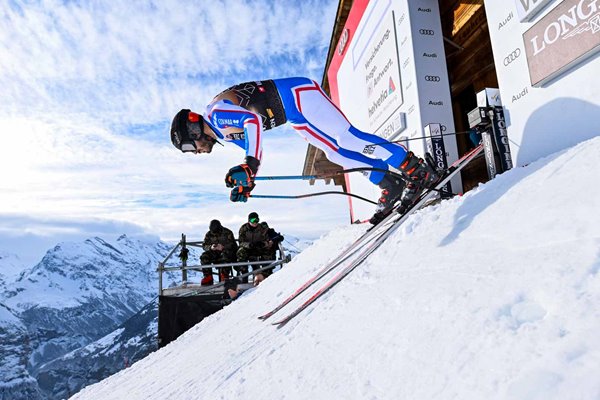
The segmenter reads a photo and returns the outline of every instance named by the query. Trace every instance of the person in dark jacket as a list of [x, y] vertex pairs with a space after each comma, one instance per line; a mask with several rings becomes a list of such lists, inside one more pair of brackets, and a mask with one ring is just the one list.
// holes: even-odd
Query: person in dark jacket
[[[220, 221], [216, 220], [212, 220], [209, 226], [209, 230], [206, 234], [203, 243], [204, 253], [200, 256], [201, 265], [216, 264], [221, 264], [231, 262], [235, 262], [236, 258], [236, 254], [238, 247], [232, 231], [221, 225]], [[213, 273], [212, 268], [202, 268], [204, 276], [201, 282], [202, 285], [213, 285]], [[219, 280], [223, 281], [229, 277], [232, 272], [231, 267], [226, 268], [220, 268], [219, 275]]]
[[[251, 212], [248, 217], [248, 222], [240, 227], [238, 239], [239, 241], [239, 248], [237, 252], [237, 261], [241, 262], [265, 260], [274, 260], [273, 241], [269, 239], [269, 225], [265, 222], [260, 222], [259, 215], [255, 212]], [[249, 272], [247, 266], [236, 268], [242, 274]], [[241, 281], [247, 283], [247, 277]], [[264, 272], [263, 278], [269, 273]]]

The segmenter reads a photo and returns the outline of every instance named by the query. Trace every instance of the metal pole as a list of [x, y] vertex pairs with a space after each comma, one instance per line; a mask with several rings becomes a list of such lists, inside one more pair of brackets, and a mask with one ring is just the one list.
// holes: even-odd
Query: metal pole
[[248, 197], [255, 198], [282, 199], [298, 199], [310, 197], [326, 195], [331, 194], [335, 194], [344, 195], [356, 198], [372, 204], [377, 204], [376, 202], [354, 194], [346, 192], [332, 191], [326, 191], [324, 192], [320, 192], [308, 194], [291, 196], [279, 195], [258, 195], [252, 194]]
[[307, 180], [324, 178], [326, 176], [318, 175], [292, 175], [288, 176], [263, 176], [255, 177], [254, 179], [255, 181], [268, 180]]
[[[182, 262], [182, 282], [187, 282], [187, 268], [186, 270], [187, 264], [187, 257], [186, 257], [181, 260]], [[181, 240], [182, 245], [182, 251], [184, 251], [183, 249], [186, 249], [186, 238], [185, 234], [182, 233], [182, 242]]]
[[163, 295], [162, 294], [162, 290], [163, 284], [162, 282], [163, 278], [162, 276], [164, 268], [164, 264], [163, 262], [159, 262], [158, 272], [159, 274], [159, 296]]

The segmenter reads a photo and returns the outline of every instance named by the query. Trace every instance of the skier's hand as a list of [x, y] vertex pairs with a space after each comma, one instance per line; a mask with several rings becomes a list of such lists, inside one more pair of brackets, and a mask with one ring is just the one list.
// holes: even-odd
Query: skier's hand
[[254, 178], [254, 174], [250, 167], [246, 164], [242, 164], [231, 168], [226, 175], [225, 179], [225, 183], [227, 187], [231, 188], [235, 188], [236, 186], [240, 186], [253, 187], [254, 183], [253, 178]]
[[247, 202], [248, 198], [249, 196], [250, 198], [250, 192], [253, 190], [254, 186], [249, 187], [245, 186], [237, 186], [232, 189], [230, 196], [230, 200], [233, 202]]

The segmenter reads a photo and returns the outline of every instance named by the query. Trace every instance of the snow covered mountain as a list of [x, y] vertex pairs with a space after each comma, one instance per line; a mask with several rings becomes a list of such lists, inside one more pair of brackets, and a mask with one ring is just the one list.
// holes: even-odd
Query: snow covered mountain
[[128, 319], [114, 331], [90, 344], [55, 359], [39, 367], [37, 375], [39, 385], [45, 393], [52, 393], [52, 398], [67, 398], [88, 385], [99, 381], [125, 368], [146, 356], [157, 349], [157, 329], [158, 301], [154, 299], [138, 312]]
[[[54, 398], [54, 391], [51, 377], [56, 375], [46, 364], [70, 352], [78, 349], [110, 333], [148, 304], [156, 296], [157, 268], [158, 262], [162, 261], [172, 246], [159, 241], [149, 242], [122, 236], [113, 244], [99, 238], [89, 239], [81, 243], [61, 243], [47, 253], [40, 263], [22, 273], [17, 280], [7, 283], [1, 298], [0, 332], [3, 336], [0, 342], [0, 352], [12, 355], [7, 359], [11, 362], [0, 373], [5, 391], [21, 392], [38, 378], [44, 397]], [[40, 367], [44, 365], [44, 375], [40, 375]], [[23, 379], [13, 379], [13, 375]]]
[[[367, 226], [350, 226], [333, 231], [296, 257], [288, 266], [221, 311], [209, 317], [176, 340], [128, 368], [76, 394], [73, 399], [325, 399], [464, 399], [567, 400], [600, 398], [600, 255], [599, 185], [595, 184], [600, 173], [600, 136], [524, 167], [516, 168], [464, 195], [415, 213], [381, 247], [341, 283], [287, 325], [279, 330], [256, 317], [276, 305], [365, 230]], [[285, 315], [298, 303], [294, 301], [279, 314]], [[298, 302], [313, 294], [310, 289]]]
[[[80, 243], [61, 243], [47, 253], [40, 263], [27, 270], [17, 256], [4, 252], [0, 257], [1, 284], [0, 307], [0, 355], [2, 362], [0, 372], [0, 399], [56, 399], [68, 397], [87, 385], [101, 380], [146, 356], [157, 348], [157, 279], [156, 268], [173, 246], [163, 242], [142, 240], [122, 236], [112, 243], [96, 237]], [[290, 236], [286, 245], [289, 254], [295, 255], [309, 242]], [[180, 281], [180, 274], [169, 273], [164, 276], [166, 286]], [[191, 247], [190, 260], [199, 260], [200, 249]], [[170, 261], [177, 263], [174, 256]]]
[[19, 274], [26, 269], [26, 266], [17, 255], [4, 251], [0, 250], [0, 293], [6, 291], [6, 284], [13, 281], [18, 278]]

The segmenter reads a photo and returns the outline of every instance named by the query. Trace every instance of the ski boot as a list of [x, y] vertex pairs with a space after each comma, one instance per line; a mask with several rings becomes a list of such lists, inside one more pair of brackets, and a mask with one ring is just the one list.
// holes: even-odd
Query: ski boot
[[432, 188], [439, 179], [438, 172], [433, 169], [425, 160], [416, 156], [410, 151], [399, 168], [408, 177], [408, 182], [402, 193], [401, 200], [401, 206], [398, 212], [402, 213], [406, 211], [419, 197], [425, 189]]
[[391, 212], [395, 204], [402, 196], [405, 185], [404, 180], [391, 176], [390, 174], [386, 174], [383, 179], [379, 184], [379, 186], [382, 190], [382, 194], [378, 201], [375, 212], [369, 221], [372, 225], [376, 225], [380, 222]]

